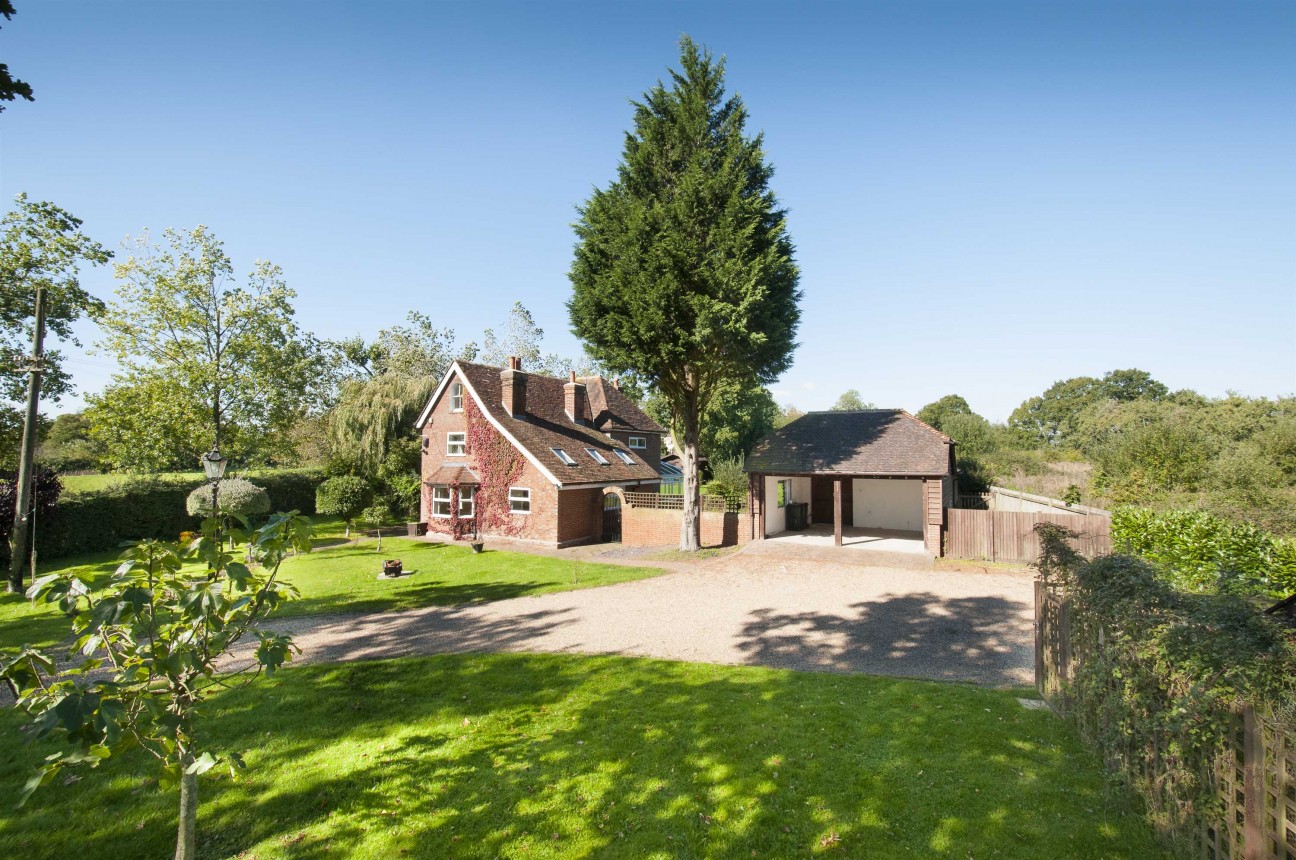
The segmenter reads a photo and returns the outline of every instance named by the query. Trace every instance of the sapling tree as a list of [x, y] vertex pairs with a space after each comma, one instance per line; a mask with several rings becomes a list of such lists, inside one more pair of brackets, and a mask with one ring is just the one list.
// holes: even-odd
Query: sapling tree
[[[113, 756], [139, 749], [156, 761], [159, 788], [179, 787], [179, 818], [175, 858], [185, 860], [195, 857], [199, 775], [221, 762], [233, 771], [244, 766], [237, 752], [219, 750], [197, 719], [200, 706], [216, 692], [273, 672], [291, 659], [294, 648], [290, 635], [267, 631], [259, 626], [283, 601], [296, 595], [296, 589], [278, 579], [279, 566], [289, 551], [310, 551], [311, 523], [294, 512], [276, 514], [250, 537], [255, 565], [237, 562], [217, 540], [217, 520], [205, 520], [201, 536], [186, 547], [155, 540], [141, 541], [123, 553], [123, 561], [104, 588], [94, 591], [74, 575], [61, 573], [37, 578], [27, 593], [36, 604], [55, 604], [71, 617], [76, 648], [86, 659], [74, 665], [59, 667], [53, 658], [31, 647], [0, 661], [0, 675], [12, 688], [19, 708], [32, 718], [32, 737], [63, 742], [28, 781], [22, 800], [69, 768], [95, 766]], [[246, 638], [256, 640], [242, 669], [232, 658], [235, 647]]]
[[377, 544], [376, 551], [381, 553], [382, 545], [382, 525], [390, 518], [390, 512], [386, 505], [380, 504], [373, 504], [363, 510], [360, 515], [360, 521], [377, 530]]
[[341, 517], [345, 524], [345, 535], [349, 540], [349, 532], [353, 521], [365, 508], [371, 495], [369, 485], [362, 479], [356, 476], [344, 475], [331, 478], [321, 483], [316, 492], [316, 509], [318, 514]]

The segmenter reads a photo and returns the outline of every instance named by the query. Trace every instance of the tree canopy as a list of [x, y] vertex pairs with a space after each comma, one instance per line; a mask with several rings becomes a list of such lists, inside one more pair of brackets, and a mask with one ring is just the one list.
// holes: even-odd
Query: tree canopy
[[858, 411], [876, 408], [874, 403], [864, 401], [860, 392], [854, 389], [849, 389], [841, 395], [831, 408], [832, 411]]
[[615, 181], [594, 193], [579, 210], [575, 256], [569, 276], [575, 289], [568, 305], [574, 332], [585, 341], [589, 354], [615, 373], [637, 373], [670, 404], [674, 426], [682, 431], [685, 511], [680, 548], [697, 549], [699, 538], [697, 455], [702, 417], [724, 386], [746, 381], [768, 385], [789, 367], [800, 317], [798, 277], [784, 211], [768, 184], [774, 170], [765, 160], [762, 136], [746, 134], [747, 110], [740, 97], [725, 95], [725, 65], [685, 36], [680, 43], [680, 71], [670, 71], [671, 86], [659, 82], [634, 103], [634, 129], [627, 134]]
[[943, 430], [947, 420], [954, 415], [971, 415], [975, 414], [966, 399], [956, 394], [950, 394], [924, 406], [917, 412], [915, 417], [938, 430]]
[[[46, 329], [53, 338], [79, 345], [71, 328], [78, 319], [103, 312], [104, 304], [81, 287], [78, 274], [81, 265], [105, 265], [113, 255], [81, 231], [82, 221], [53, 203], [29, 201], [26, 194], [18, 194], [14, 206], [0, 221], [0, 386], [6, 399], [19, 401], [24, 395], [26, 380], [25, 368], [31, 349], [36, 289], [43, 288], [46, 295]], [[70, 381], [57, 350], [47, 350], [41, 387], [42, 398], [56, 400], [71, 389]]]
[[[35, 101], [32, 87], [27, 82], [13, 77], [8, 68], [7, 64], [0, 63], [0, 112], [4, 112], [5, 106], [3, 102], [12, 101], [20, 97], [30, 102]], [[11, 20], [16, 11], [10, 0], [0, 0], [0, 14], [7, 20]]]
[[313, 336], [298, 327], [292, 302], [295, 296], [275, 264], [257, 260], [243, 286], [232, 286], [233, 266], [221, 243], [205, 226], [188, 231], [166, 230], [163, 244], [154, 244], [147, 233], [133, 241], [128, 259], [116, 265], [117, 298], [99, 320], [105, 336], [98, 346], [117, 359], [122, 368], [105, 391], [89, 399], [93, 434], [106, 446], [108, 459], [119, 468], [151, 470], [188, 466], [219, 437], [222, 451], [237, 462], [271, 462], [290, 453], [288, 429], [320, 399], [324, 375], [320, 349]]
[[1167, 396], [1168, 388], [1141, 369], [1111, 370], [1100, 379], [1084, 376], [1058, 381], [1041, 395], [1027, 399], [1010, 415], [1008, 423], [1010, 427], [1024, 434], [1027, 439], [1042, 445], [1067, 445], [1077, 430], [1080, 417], [1086, 409], [1104, 400], [1127, 402], [1135, 400], [1160, 400]]

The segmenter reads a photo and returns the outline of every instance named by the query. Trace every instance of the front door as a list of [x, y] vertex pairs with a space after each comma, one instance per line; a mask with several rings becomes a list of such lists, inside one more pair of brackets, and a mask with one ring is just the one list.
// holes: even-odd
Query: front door
[[[812, 523], [834, 525], [834, 478], [826, 476], [813, 476], [811, 480], [811, 517]], [[853, 498], [851, 478], [842, 478], [842, 523], [845, 528], [853, 525]]]
[[619, 542], [621, 538], [621, 497], [616, 493], [609, 493], [603, 497], [603, 526], [602, 541], [607, 542]]

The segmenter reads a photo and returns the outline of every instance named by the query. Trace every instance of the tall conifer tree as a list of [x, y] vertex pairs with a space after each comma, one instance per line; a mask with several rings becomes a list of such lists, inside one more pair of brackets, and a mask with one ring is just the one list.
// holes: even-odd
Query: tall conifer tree
[[790, 366], [800, 314], [798, 276], [784, 211], [768, 185], [774, 169], [765, 161], [762, 135], [746, 136], [747, 111], [741, 99], [724, 95], [725, 64], [685, 36], [681, 41], [681, 71], [672, 71], [670, 89], [660, 81], [635, 104], [634, 131], [627, 133], [616, 180], [586, 201], [575, 228], [579, 239], [570, 275], [575, 294], [568, 304], [574, 332], [587, 343], [590, 354], [613, 372], [634, 372], [651, 384], [670, 404], [674, 432], [682, 447], [685, 510], [680, 547], [688, 551], [700, 547], [698, 455], [701, 416], [717, 392], [732, 384], [771, 383]]

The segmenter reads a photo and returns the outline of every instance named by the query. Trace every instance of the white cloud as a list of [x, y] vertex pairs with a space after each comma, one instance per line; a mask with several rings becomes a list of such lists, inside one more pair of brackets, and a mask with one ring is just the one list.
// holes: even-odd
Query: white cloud
[[807, 391], [812, 391], [816, 389], [816, 384], [812, 381], [809, 381], [802, 383], [801, 388]]

